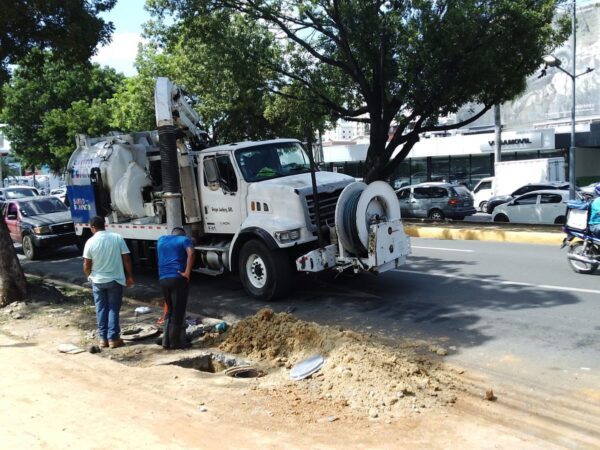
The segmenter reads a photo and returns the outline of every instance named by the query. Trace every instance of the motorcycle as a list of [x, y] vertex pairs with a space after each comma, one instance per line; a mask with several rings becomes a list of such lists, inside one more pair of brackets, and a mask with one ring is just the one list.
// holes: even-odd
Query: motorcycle
[[588, 224], [588, 219], [590, 211], [590, 202], [577, 202], [567, 202], [567, 218], [563, 230], [567, 235], [563, 241], [561, 248], [569, 246], [568, 255], [568, 261], [571, 267], [576, 273], [589, 274], [594, 273], [600, 264], [600, 237], [591, 235]]

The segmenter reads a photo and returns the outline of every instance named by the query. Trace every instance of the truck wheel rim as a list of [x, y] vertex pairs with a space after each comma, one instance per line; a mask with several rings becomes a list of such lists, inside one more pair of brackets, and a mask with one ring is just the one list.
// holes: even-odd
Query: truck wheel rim
[[266, 285], [267, 275], [267, 269], [265, 264], [263, 260], [260, 256], [256, 254], [252, 254], [248, 259], [246, 263], [246, 273], [247, 277], [250, 282], [255, 288], [262, 289]]

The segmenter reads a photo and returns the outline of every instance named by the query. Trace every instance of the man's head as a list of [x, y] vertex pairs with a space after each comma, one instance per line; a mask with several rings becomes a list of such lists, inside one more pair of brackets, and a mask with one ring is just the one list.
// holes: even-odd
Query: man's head
[[105, 220], [104, 218], [99, 216], [94, 216], [90, 221], [90, 225], [92, 233], [96, 233], [98, 231], [104, 231], [105, 229]]
[[174, 227], [171, 232], [171, 235], [178, 236], [184, 236], [186, 235], [185, 230], [181, 227]]

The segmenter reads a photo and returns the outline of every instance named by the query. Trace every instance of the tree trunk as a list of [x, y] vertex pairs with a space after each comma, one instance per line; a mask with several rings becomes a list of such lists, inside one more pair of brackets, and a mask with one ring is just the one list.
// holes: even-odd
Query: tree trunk
[[386, 127], [381, 121], [372, 120], [371, 121], [370, 142], [365, 163], [366, 172], [364, 178], [366, 183], [370, 183], [377, 180], [381, 180], [384, 178], [383, 173], [385, 167], [389, 162], [389, 157], [387, 157], [386, 146], [388, 138], [389, 123]]
[[13, 302], [25, 300], [27, 292], [27, 285], [24, 273], [18, 259], [6, 224], [2, 217], [0, 220], [0, 307], [3, 307]]

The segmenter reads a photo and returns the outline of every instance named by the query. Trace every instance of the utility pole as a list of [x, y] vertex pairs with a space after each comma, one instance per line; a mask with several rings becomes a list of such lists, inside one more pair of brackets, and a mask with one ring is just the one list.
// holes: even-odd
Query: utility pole
[[576, 19], [576, 1], [574, 0], [572, 6], [572, 77], [572, 97], [571, 120], [571, 135], [569, 157], [569, 200], [575, 200], [576, 178], [576, 156], [575, 133], [576, 101]]
[[495, 135], [495, 143], [494, 154], [495, 158], [494, 160], [496, 163], [501, 161], [501, 115], [500, 104], [495, 104], [494, 107], [494, 113]]

